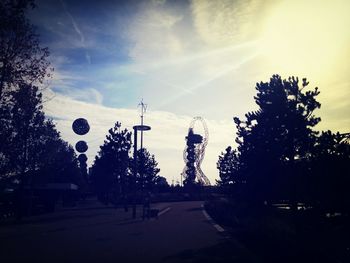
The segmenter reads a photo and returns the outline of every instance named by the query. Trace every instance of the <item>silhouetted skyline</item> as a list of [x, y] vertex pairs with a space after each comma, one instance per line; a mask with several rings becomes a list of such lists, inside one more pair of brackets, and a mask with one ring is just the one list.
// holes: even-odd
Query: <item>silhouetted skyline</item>
[[[5, 262], [56, 262], [77, 261], [88, 262], [250, 262], [349, 262], [350, 228], [350, 142], [347, 90], [349, 84], [345, 56], [349, 52], [339, 47], [349, 40], [339, 25], [349, 20], [342, 1], [315, 5], [311, 0], [302, 5], [297, 1], [211, 1], [207, 0], [179, 1], [85, 1], [84, 6], [76, 1], [38, 1], [40, 10], [32, 12], [31, 18], [40, 26], [41, 39], [25, 15], [27, 9], [35, 8], [34, 0], [2, 0], [0, 4], [0, 259]], [[112, 36], [118, 36], [118, 46], [113, 41]], [[49, 60], [49, 49], [52, 53], [52, 65]], [[308, 20], [300, 18], [308, 14]]]
[[349, 102], [343, 98], [348, 97], [349, 83], [348, 69], [349, 45], [349, 29], [350, 19], [347, 14], [349, 7], [349, 1], [310, 1], [304, 2], [288, 1], [176, 1], [83, 1], [37, 1], [38, 7], [30, 15], [31, 20], [38, 28], [42, 43], [50, 49], [52, 62], [55, 69], [54, 77], [45, 95], [53, 99], [44, 104], [46, 113], [54, 119], [64, 138], [74, 145], [77, 139], [69, 128], [69, 124], [74, 118], [85, 117], [91, 124], [91, 131], [87, 140], [90, 147], [88, 153], [89, 161], [93, 159], [108, 129], [119, 119], [128, 129], [138, 123], [137, 104], [143, 97], [150, 107], [145, 122], [155, 128], [147, 136], [147, 146], [156, 156], [162, 170], [169, 181], [180, 180], [183, 150], [188, 122], [195, 116], [205, 117], [212, 135], [203, 165], [211, 182], [219, 177], [214, 163], [222, 150], [231, 143], [235, 128], [232, 121], [232, 116], [241, 116], [255, 107], [253, 97], [255, 93], [254, 86], [256, 81], [267, 81], [272, 74], [279, 73], [284, 78], [294, 75], [308, 78], [312, 87], [319, 86], [322, 94], [318, 97], [323, 107], [318, 111], [322, 121], [317, 129], [330, 129], [347, 133], [350, 127], [348, 116]]

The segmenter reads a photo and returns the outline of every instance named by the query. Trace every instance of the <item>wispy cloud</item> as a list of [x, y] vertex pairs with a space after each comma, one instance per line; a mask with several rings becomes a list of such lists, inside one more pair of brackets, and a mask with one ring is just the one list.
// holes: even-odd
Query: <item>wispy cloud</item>
[[91, 57], [87, 51], [85, 54], [86, 61], [87, 59], [88, 64], [91, 64]]
[[247, 41], [255, 38], [259, 31], [261, 20], [260, 14], [264, 11], [263, 7], [267, 5], [258, 0], [238, 0], [234, 1], [230, 0], [219, 0], [215, 1], [207, 0], [192, 0], [191, 6], [194, 22], [197, 32], [204, 43], [213, 46], [225, 46]]
[[[66, 14], [69, 18], [74, 29], [78, 36], [79, 36], [81, 45], [82, 48], [86, 48], [85, 39], [84, 35], [80, 29], [80, 28], [77, 23], [72, 14], [69, 12], [65, 3], [63, 0], [60, 0], [61, 3], [63, 8], [64, 9]], [[91, 57], [88, 52], [88, 51], [85, 50], [85, 57], [88, 64], [91, 64]]]
[[135, 18], [128, 27], [127, 36], [133, 44], [129, 50], [129, 55], [134, 61], [141, 62], [147, 62], [154, 61], [154, 58], [160, 59], [173, 58], [182, 53], [183, 48], [182, 43], [178, 37], [173, 31], [176, 24], [182, 20], [183, 16], [179, 13], [175, 13], [171, 10], [166, 9], [163, 5], [156, 5], [149, 3], [151, 4], [144, 4]]
[[67, 96], [75, 100], [86, 102], [99, 105], [102, 105], [103, 99], [103, 95], [97, 90], [93, 88], [82, 88], [62, 87], [62, 86], [54, 90], [54, 92], [62, 95]]

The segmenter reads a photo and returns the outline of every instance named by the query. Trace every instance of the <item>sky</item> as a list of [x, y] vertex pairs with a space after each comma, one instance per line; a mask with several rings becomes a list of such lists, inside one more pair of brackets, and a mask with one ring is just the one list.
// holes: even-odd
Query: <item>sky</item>
[[[310, 81], [309, 88], [319, 87], [321, 93], [317, 99], [323, 106], [314, 113], [322, 119], [315, 129], [350, 132], [350, 76], [349, 72], [350, 44], [350, 1], [344, 0], [284, 0], [215, 0], [197, 0], [187, 1], [165, 0], [123, 1], [102, 0], [96, 1], [38, 0], [38, 7], [29, 13], [30, 20], [37, 28], [42, 45], [48, 47], [51, 53], [50, 60], [55, 70], [45, 94], [44, 109], [48, 117], [53, 119], [63, 138], [73, 145], [79, 140], [86, 140], [90, 148], [87, 153], [89, 166], [91, 165], [108, 131], [119, 120], [123, 127], [130, 129], [140, 122], [140, 109], [138, 105], [141, 99], [148, 105], [144, 123], [150, 125], [152, 130], [144, 134], [144, 145], [157, 159], [162, 176], [167, 177], [169, 184], [178, 182], [184, 166], [183, 153], [187, 131], [193, 117], [198, 116], [205, 118], [209, 131], [209, 141], [201, 168], [213, 184], [219, 178], [216, 166], [219, 154], [229, 145], [235, 146], [236, 132], [233, 117], [244, 117], [244, 114], [257, 108], [254, 102], [255, 84], [261, 81], [267, 82], [274, 73], [286, 78], [290, 76], [306, 77]], [[79, 117], [87, 118], [91, 128], [89, 134], [82, 136], [75, 135], [71, 128], [72, 122]], [[195, 132], [203, 134], [201, 123], [196, 123]]]

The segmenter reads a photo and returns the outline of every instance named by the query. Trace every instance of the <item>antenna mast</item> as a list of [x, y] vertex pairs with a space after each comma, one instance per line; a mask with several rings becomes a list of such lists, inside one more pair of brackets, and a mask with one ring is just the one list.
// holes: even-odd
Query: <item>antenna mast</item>
[[[143, 99], [142, 99], [140, 103], [139, 102], [138, 106], [141, 107], [141, 116], [140, 114], [141, 122], [141, 126], [143, 126], [144, 114], [146, 112], [147, 108], [147, 104], [144, 104]], [[141, 130], [141, 141], [140, 146], [142, 150], [143, 148], [143, 130]]]

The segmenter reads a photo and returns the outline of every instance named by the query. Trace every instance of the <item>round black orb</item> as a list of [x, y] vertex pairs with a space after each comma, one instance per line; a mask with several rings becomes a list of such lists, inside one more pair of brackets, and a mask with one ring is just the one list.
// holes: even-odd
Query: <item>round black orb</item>
[[80, 154], [78, 157], [79, 162], [81, 163], [85, 163], [87, 160], [87, 156], [84, 154]]
[[86, 142], [84, 141], [78, 141], [75, 146], [75, 149], [80, 153], [86, 152], [88, 150], [88, 146]]
[[72, 128], [75, 133], [79, 135], [84, 135], [88, 133], [90, 129], [90, 127], [87, 120], [83, 118], [79, 118], [75, 120], [72, 125]]

